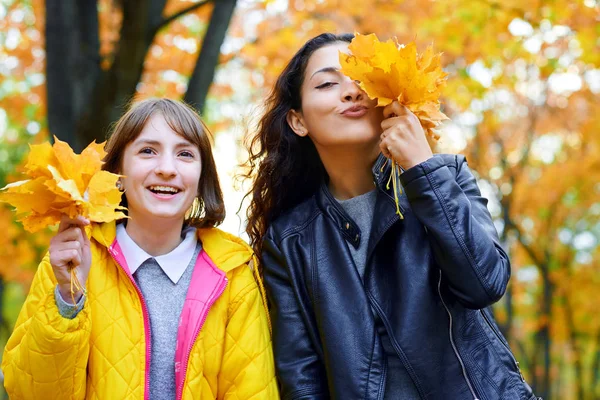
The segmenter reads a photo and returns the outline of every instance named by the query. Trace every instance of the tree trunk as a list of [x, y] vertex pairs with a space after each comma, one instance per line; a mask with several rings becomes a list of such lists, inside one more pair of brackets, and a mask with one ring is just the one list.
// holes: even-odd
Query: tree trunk
[[73, 145], [75, 141], [75, 118], [73, 106], [73, 88], [77, 85], [75, 72], [76, 68], [75, 62], [76, 50], [78, 46], [78, 32], [76, 22], [76, 0], [46, 0], [46, 19], [45, 30], [47, 97], [48, 123], [50, 134]]
[[537, 336], [542, 353], [541, 355], [543, 364], [542, 373], [538, 388], [538, 396], [546, 399], [550, 398], [550, 378], [551, 348], [550, 323], [552, 316], [552, 293], [553, 291], [552, 284], [549, 277], [548, 265], [540, 266], [542, 278], [543, 291], [542, 304], [542, 317], [545, 318], [545, 324], [540, 330]]
[[573, 309], [572, 309], [570, 300], [568, 296], [563, 296], [564, 309], [566, 316], [567, 327], [569, 331], [569, 340], [574, 359], [574, 368], [575, 374], [574, 378], [576, 383], [577, 399], [583, 400], [585, 397], [584, 383], [583, 368], [583, 353], [579, 345], [577, 338], [577, 332], [574, 320]]
[[[123, 21], [113, 63], [109, 70], [102, 70], [100, 66], [97, 0], [46, 0], [46, 64], [48, 121], [50, 132], [71, 145], [77, 152], [94, 140], [100, 142], [105, 140], [111, 124], [120, 117], [135, 94], [142, 74], [147, 53], [159, 29], [184, 14], [211, 2], [207, 0], [190, 6], [167, 18], [162, 15], [166, 0], [151, 0], [141, 1], [123, 0], [119, 1], [123, 14]], [[220, 0], [215, 2], [214, 9], [190, 83], [185, 99], [202, 110], [219, 59], [220, 49], [236, 5], [236, 0]]]
[[218, 64], [221, 46], [225, 38], [236, 4], [237, 0], [220, 0], [215, 2], [213, 11], [207, 31], [205, 35], [197, 62], [188, 85], [184, 100], [201, 112], [204, 110], [206, 98], [211, 84], [214, 78], [215, 70]]
[[590, 383], [592, 394], [592, 399], [600, 399], [600, 329], [596, 336], [596, 350], [594, 359], [592, 364], [591, 373], [592, 374], [591, 378]]
[[[100, 46], [97, 2], [94, 0], [78, 0], [78, 13], [76, 21], [78, 25], [79, 41], [77, 50], [75, 71], [77, 84], [73, 89], [73, 107], [76, 120], [79, 120], [88, 107], [95, 85], [101, 73]], [[80, 141], [79, 146], [86, 146], [88, 143]]]
[[148, 20], [149, 16], [149, 5], [147, 1], [134, 5], [126, 0], [123, 4], [123, 21], [120, 33], [120, 38], [113, 63], [110, 69], [102, 72], [94, 88], [93, 95], [89, 102], [87, 108], [78, 122], [77, 131], [83, 142], [88, 143], [94, 141], [104, 141], [108, 132], [110, 124], [118, 119], [135, 93], [137, 84], [142, 74], [145, 57], [153, 39], [149, 34]]

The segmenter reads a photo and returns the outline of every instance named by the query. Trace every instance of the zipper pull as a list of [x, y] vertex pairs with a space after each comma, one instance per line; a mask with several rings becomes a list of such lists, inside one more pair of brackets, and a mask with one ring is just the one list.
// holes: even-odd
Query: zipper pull
[[525, 379], [523, 375], [521, 370], [520, 369], [520, 365], [518, 361], [515, 361], [517, 369], [523, 382], [525, 382]]

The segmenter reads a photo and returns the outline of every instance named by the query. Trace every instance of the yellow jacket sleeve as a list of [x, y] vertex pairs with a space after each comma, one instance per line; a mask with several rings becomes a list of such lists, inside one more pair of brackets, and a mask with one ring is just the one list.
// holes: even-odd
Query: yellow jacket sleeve
[[38, 267], [29, 293], [17, 320], [14, 330], [8, 341], [3, 354], [2, 367], [5, 378], [5, 387], [11, 399], [84, 399], [86, 388], [86, 372], [90, 345], [91, 319], [88, 306], [84, 305], [82, 310], [73, 320], [60, 316], [55, 300], [54, 291], [56, 283], [48, 254]]
[[250, 399], [279, 399], [277, 383], [275, 376], [271, 337], [267, 314], [260, 291], [249, 267], [245, 265], [234, 271], [230, 281], [232, 296], [229, 309], [223, 358], [218, 386], [218, 399], [233, 399], [237, 400]]

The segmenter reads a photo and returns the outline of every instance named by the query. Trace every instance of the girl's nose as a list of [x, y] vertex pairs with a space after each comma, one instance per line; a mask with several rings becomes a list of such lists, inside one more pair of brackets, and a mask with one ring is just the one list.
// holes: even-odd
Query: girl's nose
[[159, 175], [167, 176], [171, 176], [176, 174], [176, 170], [173, 158], [168, 156], [164, 156], [159, 159], [157, 164], [155, 168], [155, 173]]

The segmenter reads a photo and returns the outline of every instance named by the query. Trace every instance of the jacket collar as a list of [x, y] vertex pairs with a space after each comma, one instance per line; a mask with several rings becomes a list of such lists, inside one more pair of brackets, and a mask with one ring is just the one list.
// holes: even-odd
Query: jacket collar
[[[354, 221], [345, 211], [338, 202], [331, 194], [327, 186], [327, 182], [323, 181], [316, 195], [317, 204], [324, 214], [332, 220], [346, 241], [356, 248], [360, 246], [361, 240], [369, 240], [368, 255], [388, 228], [400, 219], [396, 212], [393, 192], [391, 183], [389, 189], [386, 188], [391, 172], [391, 162], [382, 154], [380, 154], [374, 164], [372, 170], [374, 181], [378, 191], [370, 238], [363, 238], [360, 230], [358, 226]], [[400, 203], [400, 208], [403, 213], [408, 207], [408, 202], [403, 192], [399, 197]], [[400, 179], [398, 178], [397, 184], [400, 185]]]
[[197, 229], [198, 236], [202, 244], [204, 250], [219, 269], [225, 272], [227, 272], [241, 265], [249, 262], [253, 257], [253, 251], [248, 244], [241, 239], [235, 236], [216, 228]]
[[[253, 254], [252, 250], [243, 240], [216, 228], [197, 229], [198, 237], [202, 244], [203, 249], [218, 268], [224, 272], [227, 272], [237, 267], [250, 261]], [[101, 245], [107, 248], [113, 243], [116, 237], [116, 224], [113, 220], [113, 222], [97, 224], [93, 223], [91, 227], [91, 236]]]
[[346, 240], [356, 248], [358, 248], [361, 242], [361, 233], [359, 227], [345, 211], [338, 202], [331, 194], [327, 186], [327, 182], [322, 182], [316, 196], [317, 203], [319, 207], [324, 213], [328, 217], [333, 220], [336, 226]]

